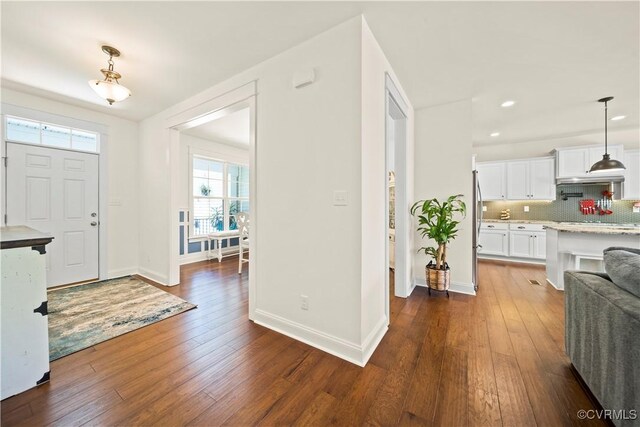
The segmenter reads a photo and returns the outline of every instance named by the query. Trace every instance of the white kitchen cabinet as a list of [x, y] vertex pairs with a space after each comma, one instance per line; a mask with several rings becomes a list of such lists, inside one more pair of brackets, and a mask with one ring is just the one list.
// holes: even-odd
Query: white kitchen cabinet
[[509, 256], [523, 258], [530, 258], [532, 253], [531, 246], [531, 232], [523, 231], [509, 231]]
[[508, 256], [509, 253], [508, 224], [490, 223], [486, 223], [481, 225], [479, 236], [479, 245], [481, 246], [478, 251], [479, 255], [487, 255]]
[[546, 255], [546, 233], [541, 224], [510, 224], [509, 237], [509, 256], [521, 258], [526, 258], [545, 259]]
[[506, 195], [506, 173], [505, 162], [483, 162], [481, 163], [477, 163], [476, 168], [478, 172], [478, 177], [483, 201], [498, 200], [504, 200]]
[[541, 232], [536, 232], [532, 233], [533, 235], [533, 242], [534, 244], [532, 252], [532, 257], [538, 259], [546, 259], [546, 230]]
[[555, 159], [551, 157], [544, 158], [532, 159], [530, 161], [529, 177], [530, 199], [535, 200], [556, 200], [555, 171]]
[[509, 161], [506, 163], [507, 179], [507, 199], [512, 200], [555, 200], [556, 196], [554, 166], [555, 168], [555, 160], [551, 157]]
[[[563, 178], [582, 177], [587, 176], [592, 165], [603, 158], [604, 150], [604, 145], [569, 148], [560, 148], [556, 150], [557, 167], [556, 174], [556, 178]], [[622, 160], [624, 152], [622, 145], [608, 145], [608, 151], [612, 159]]]
[[519, 160], [517, 161], [510, 161], [506, 163], [507, 177], [507, 199], [512, 200], [524, 200], [530, 198], [530, 188], [529, 184], [530, 178], [530, 162], [527, 160]]
[[625, 180], [623, 184], [623, 191], [622, 198], [626, 200], [640, 200], [640, 150], [631, 150], [626, 152], [625, 150], [623, 162], [626, 168], [625, 173]]

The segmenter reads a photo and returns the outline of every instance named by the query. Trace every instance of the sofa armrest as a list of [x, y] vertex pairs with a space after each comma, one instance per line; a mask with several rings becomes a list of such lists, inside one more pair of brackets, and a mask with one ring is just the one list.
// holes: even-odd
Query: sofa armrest
[[567, 288], [571, 288], [583, 287], [595, 293], [607, 302], [621, 311], [626, 315], [640, 322], [640, 299], [634, 295], [619, 287], [612, 282], [607, 274], [603, 273], [576, 271], [568, 271], [564, 273], [565, 288], [568, 293], [566, 296], [576, 293]]

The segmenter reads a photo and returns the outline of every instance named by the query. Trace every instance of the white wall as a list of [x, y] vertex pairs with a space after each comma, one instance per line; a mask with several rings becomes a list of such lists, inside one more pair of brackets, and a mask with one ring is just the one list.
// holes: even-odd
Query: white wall
[[[434, 198], [442, 199], [454, 194], [463, 194], [468, 207], [468, 215], [462, 223], [457, 238], [448, 246], [447, 261], [451, 268], [452, 290], [473, 293], [472, 280], [472, 236], [474, 231], [471, 216], [472, 190], [472, 133], [471, 100], [466, 100], [415, 111], [415, 130], [416, 134], [415, 151], [415, 200]], [[414, 264], [416, 280], [423, 285], [425, 280], [424, 267], [428, 260], [423, 253], [417, 255], [414, 250]], [[415, 250], [427, 243], [416, 236]], [[414, 229], [417, 224], [414, 220]]]
[[[366, 360], [363, 338], [384, 313], [383, 288], [378, 286], [384, 280], [384, 202], [378, 203], [386, 190], [384, 171], [384, 73], [388, 66], [380, 52], [364, 55], [377, 65], [372, 81], [362, 73], [364, 41], [361, 16], [335, 27], [141, 123], [141, 184], [146, 191], [141, 196], [141, 217], [154, 207], [157, 223], [151, 227], [141, 224], [141, 247], [153, 246], [154, 252], [149, 259], [140, 259], [146, 269], [163, 274], [167, 284], [168, 244], [169, 236], [156, 234], [153, 230], [167, 228], [172, 209], [169, 205], [170, 173], [164, 169], [173, 165], [164, 155], [170, 151], [171, 142], [166, 130], [168, 120], [250, 82], [257, 81], [257, 145], [256, 149], [257, 207], [259, 221], [253, 231], [257, 247], [252, 256], [256, 270], [255, 321], [357, 363]], [[381, 236], [375, 244], [376, 270], [375, 285], [363, 282], [363, 231], [369, 231], [369, 226]], [[317, 81], [300, 89], [292, 88], [293, 73], [314, 67]], [[363, 199], [363, 184], [372, 174], [379, 181], [371, 200]], [[363, 112], [363, 90], [373, 88], [377, 92], [370, 101], [375, 112]], [[333, 206], [333, 194], [337, 189], [348, 193], [348, 206]], [[363, 226], [363, 218], [372, 212], [363, 210], [363, 204], [375, 205], [376, 220]], [[309, 311], [301, 310], [301, 294], [309, 297]], [[363, 156], [363, 145], [373, 153], [371, 157]], [[153, 168], [145, 165], [146, 159], [157, 165]], [[363, 322], [362, 310], [368, 311]], [[370, 41], [368, 49], [375, 51]]]
[[[364, 19], [362, 23], [362, 150], [361, 154], [362, 170], [362, 201], [361, 230], [362, 240], [361, 265], [362, 300], [361, 339], [365, 346], [375, 348], [377, 336], [381, 338], [381, 327], [386, 327], [388, 320], [385, 315], [386, 281], [388, 274], [385, 261], [385, 243], [388, 238], [388, 225], [386, 220], [388, 183], [385, 164], [386, 74], [388, 73], [401, 92], [400, 82]], [[413, 110], [409, 103], [407, 124], [407, 147], [413, 152]], [[407, 175], [413, 178], [413, 156], [408, 156], [404, 161], [408, 166]], [[404, 213], [408, 218], [409, 206], [397, 206], [398, 217]], [[402, 91], [403, 101], [410, 103], [406, 94]], [[411, 255], [407, 254], [406, 260], [412, 259]], [[414, 196], [409, 192], [408, 196], [411, 200]], [[411, 251], [412, 244], [406, 251]]]
[[[166, 119], [254, 80], [258, 80], [257, 163], [257, 206], [261, 226], [256, 229], [257, 251], [252, 255], [257, 267], [256, 313], [263, 323], [278, 324], [280, 329], [304, 339], [321, 336], [337, 346], [356, 349], [360, 342], [360, 262], [360, 235], [355, 225], [360, 221], [360, 26], [360, 18], [349, 21], [244, 72], [143, 122], [141, 126], [141, 160], [151, 158], [160, 163], [153, 168], [141, 164], [142, 186], [151, 185], [142, 197], [141, 216], [148, 210], [156, 211], [157, 224], [150, 228], [141, 223], [141, 246], [154, 248], [153, 256], [140, 262], [147, 269], [163, 274], [166, 282], [169, 257], [168, 235], [156, 235], [154, 228], [167, 229], [169, 216], [169, 160], [163, 155], [169, 151], [170, 138], [164, 129]], [[293, 72], [311, 67], [315, 68], [317, 77], [315, 84], [299, 89], [292, 88]], [[349, 191], [349, 206], [337, 207], [332, 204], [333, 190]], [[309, 311], [300, 309], [300, 294], [309, 296]]]
[[[604, 148], [604, 131], [596, 133], [567, 137], [515, 143], [483, 145], [474, 145], [473, 150], [477, 161], [506, 160], [534, 157], [548, 156], [553, 149], [563, 147], [589, 145], [602, 145]], [[640, 129], [613, 130], [609, 129], [608, 136], [608, 144], [623, 144], [625, 149], [636, 149], [640, 148]]]
[[138, 123], [105, 114], [5, 88], [2, 88], [2, 102], [8, 104], [70, 118], [105, 125], [108, 129], [107, 153], [108, 159], [108, 193], [107, 222], [108, 228], [107, 251], [107, 273], [109, 277], [115, 277], [136, 272], [138, 263], [138, 189], [137, 181], [138, 175]]

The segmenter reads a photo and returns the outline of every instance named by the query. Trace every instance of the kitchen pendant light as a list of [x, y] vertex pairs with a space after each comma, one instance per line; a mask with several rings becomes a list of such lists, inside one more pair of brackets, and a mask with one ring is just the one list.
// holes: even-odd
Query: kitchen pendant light
[[607, 129], [607, 112], [608, 108], [607, 103], [613, 99], [613, 97], [604, 97], [606, 98], [599, 99], [598, 102], [604, 102], [605, 106], [605, 152], [603, 156], [603, 159], [595, 163], [591, 166], [590, 173], [612, 173], [624, 171], [626, 169], [623, 163], [615, 159], [611, 159], [608, 153]]
[[91, 87], [98, 95], [104, 99], [111, 105], [115, 102], [121, 101], [131, 96], [130, 90], [120, 84], [118, 80], [122, 77], [118, 72], [114, 71], [113, 57], [120, 57], [120, 51], [110, 46], [102, 46], [102, 51], [109, 56], [108, 65], [108, 69], [101, 69], [101, 71], [104, 76], [104, 80], [91, 80], [88, 82]]

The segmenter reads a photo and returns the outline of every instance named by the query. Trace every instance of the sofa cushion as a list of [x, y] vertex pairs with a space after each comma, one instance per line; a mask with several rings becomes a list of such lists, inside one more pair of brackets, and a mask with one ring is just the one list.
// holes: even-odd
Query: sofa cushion
[[604, 261], [605, 269], [614, 284], [640, 298], [640, 251], [631, 249], [619, 248], [610, 248], [604, 251]]
[[640, 249], [631, 248], [627, 247], [611, 247], [604, 249], [604, 253], [611, 251], [615, 251], [620, 250], [630, 252], [635, 254], [640, 255]]

